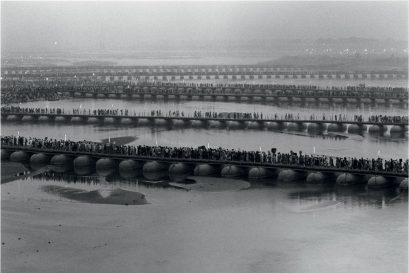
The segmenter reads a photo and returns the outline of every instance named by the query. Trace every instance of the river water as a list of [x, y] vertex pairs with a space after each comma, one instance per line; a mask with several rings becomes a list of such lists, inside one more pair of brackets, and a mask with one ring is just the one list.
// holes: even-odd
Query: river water
[[[245, 272], [363, 272], [407, 272], [408, 222], [407, 195], [402, 195], [392, 190], [368, 190], [363, 187], [355, 188], [305, 186], [301, 183], [270, 186], [256, 184], [245, 190], [203, 191], [187, 191], [147, 187], [139, 184], [137, 179], [111, 182], [110, 186], [70, 179], [61, 180], [31, 178], [2, 185], [2, 205], [3, 241], [7, 244], [2, 248], [3, 268], [10, 272], [54, 272], [56, 268], [71, 268], [70, 272], [224, 272], [228, 273]], [[42, 192], [41, 188], [46, 185], [89, 190], [111, 187], [143, 193], [150, 204], [138, 206], [122, 206], [73, 202], [66, 198]], [[215, 179], [212, 183], [226, 183], [225, 179]]]
[[[40, 175], [25, 179], [21, 179], [2, 185], [2, 221], [6, 226], [2, 241], [7, 243], [2, 249], [3, 267], [12, 272], [21, 272], [29, 268], [31, 272], [54, 272], [51, 260], [59, 260], [59, 266], [69, 268], [75, 263], [74, 272], [94, 271], [103, 272], [330, 272], [408, 272], [408, 221], [407, 194], [398, 192], [395, 188], [371, 191], [365, 187], [308, 186], [301, 182], [289, 183], [259, 183], [230, 179], [213, 178], [203, 184], [230, 183], [234, 186], [221, 189], [196, 188], [190, 191], [167, 188], [148, 187], [138, 178], [126, 180], [116, 177], [107, 182], [93, 183], [102, 179], [93, 175], [91, 179], [73, 176], [46, 179]], [[191, 128], [171, 129], [167, 128], [88, 124], [20, 123], [4, 122], [0, 133], [28, 136], [99, 141], [103, 139], [128, 136], [136, 138], [129, 144], [225, 147], [239, 149], [257, 149], [268, 150], [274, 147], [283, 152], [302, 150], [307, 153], [362, 157], [408, 158], [408, 137], [392, 138], [387, 134], [383, 136], [342, 134], [334, 135], [311, 135], [305, 132], [292, 133], [241, 129], [236, 130]], [[340, 114], [351, 116], [362, 113], [365, 117], [372, 114], [405, 115], [408, 110], [397, 107], [344, 105], [334, 106], [325, 105], [304, 107], [284, 105], [253, 104], [229, 102], [190, 101], [172, 102], [107, 99], [69, 99], [61, 101], [25, 103], [21, 107], [60, 107], [69, 111], [74, 108], [97, 109], [126, 109], [136, 113], [159, 109], [163, 112], [178, 110], [191, 114], [194, 110], [225, 112], [262, 112], [266, 114], [300, 113], [300, 116]], [[149, 204], [138, 206], [101, 205], [75, 201], [43, 191], [42, 186], [51, 185], [81, 189], [87, 191], [118, 188], [143, 193]], [[55, 249], [42, 246], [42, 239], [55, 241]], [[17, 236], [28, 237], [23, 249], [16, 240]], [[39, 256], [28, 255], [32, 248], [39, 246]], [[62, 222], [61, 233], [57, 224]], [[15, 255], [20, 256], [17, 263]]]
[[[55, 124], [40, 122], [35, 124], [3, 123], [2, 134], [25, 135], [63, 139], [82, 140], [86, 139], [97, 141], [102, 139], [128, 136], [137, 138], [131, 144], [190, 146], [195, 147], [203, 145], [214, 147], [224, 147], [237, 149], [268, 150], [274, 147], [280, 151], [287, 152], [291, 150], [298, 152], [312, 153], [341, 156], [368, 157], [375, 157], [379, 155], [386, 158], [407, 158], [406, 148], [408, 139], [407, 134], [403, 137], [390, 137], [387, 131], [383, 136], [367, 134], [359, 135], [342, 133], [335, 135], [312, 135], [305, 132], [278, 132], [252, 129], [230, 130], [212, 128], [207, 130], [189, 127], [169, 130], [165, 127], [147, 127], [112, 125], [78, 124]], [[308, 118], [313, 114], [321, 118], [324, 113], [327, 117], [333, 114], [341, 114], [353, 119], [354, 114], [366, 116], [379, 114], [398, 115], [405, 115], [407, 110], [397, 107], [390, 109], [383, 105], [373, 106], [368, 105], [360, 107], [353, 105], [345, 106], [341, 104], [337, 106], [323, 105], [318, 108], [293, 106], [239, 103], [226, 102], [192, 101], [177, 102], [125, 100], [115, 99], [69, 99], [64, 101], [32, 102], [19, 105], [23, 107], [57, 107], [64, 108], [66, 113], [74, 109], [128, 109], [130, 113], [148, 113], [152, 110], [160, 110], [164, 113], [179, 110], [190, 116], [194, 111], [239, 112], [261, 112], [264, 116], [283, 115], [290, 113]]]

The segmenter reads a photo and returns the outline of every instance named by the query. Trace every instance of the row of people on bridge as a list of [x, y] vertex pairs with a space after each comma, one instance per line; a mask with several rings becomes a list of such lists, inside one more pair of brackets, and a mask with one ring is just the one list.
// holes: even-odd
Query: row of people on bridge
[[74, 71], [58, 71], [58, 69], [51, 69], [47, 71], [42, 70], [32, 71], [27, 71], [20, 70], [19, 73], [2, 73], [3, 78], [12, 77], [24, 77], [28, 78], [49, 77], [116, 77], [160, 76], [209, 76], [226, 76], [230, 75], [235, 76], [244, 76], [249, 75], [249, 77], [263, 75], [270, 76], [279, 76], [283, 75], [286, 79], [289, 76], [300, 76], [304, 79], [307, 75], [314, 76], [318, 76], [322, 78], [326, 76], [330, 78], [334, 75], [349, 77], [351, 74], [355, 78], [359, 78], [359, 74], [365, 77], [369, 74], [370, 76], [378, 74], [379, 75], [388, 75], [393, 77], [393, 75], [404, 75], [404, 71], [398, 72], [396, 71], [391, 73], [390, 71], [367, 72], [325, 71], [307, 71], [303, 70], [293, 71], [271, 71], [251, 69], [242, 70], [238, 69], [234, 70], [213, 69], [209, 70], [205, 69], [188, 70], [176, 69], [172, 70], [168, 69], [148, 69], [133, 71], [108, 70], [92, 71], [86, 71], [82, 70]]
[[317, 167], [333, 169], [349, 169], [367, 171], [382, 171], [394, 173], [408, 173], [409, 159], [395, 159], [385, 160], [381, 158], [372, 159], [364, 158], [355, 158], [305, 154], [302, 152], [296, 153], [292, 151], [288, 153], [277, 152], [276, 148], [266, 151], [248, 151], [239, 149], [213, 148], [202, 146], [196, 148], [188, 147], [153, 146], [141, 145], [136, 146], [128, 145], [121, 145], [114, 143], [100, 143], [88, 141], [77, 141], [50, 139], [46, 138], [42, 139], [33, 137], [11, 136], [1, 136], [1, 145], [18, 146], [40, 149], [49, 149], [54, 151], [69, 152], [82, 152], [112, 155], [123, 155], [139, 157], [162, 158], [204, 160], [220, 161], [220, 163], [230, 162], [235, 162], [269, 164], [278, 164], [305, 167]]
[[[184, 75], [184, 73], [190, 74], [195, 73], [261, 73], [272, 72], [291, 75], [296, 73], [309, 75], [326, 74], [341, 74], [342, 72], [316, 71], [310, 71], [299, 68], [285, 69], [263, 68], [259, 67], [255, 68], [246, 67], [238, 68], [222, 67], [204, 68], [181, 68], [177, 67], [171, 68], [156, 67], [136, 68], [127, 68], [123, 69], [119, 68], [109, 69], [73, 69], [67, 70], [53, 67], [53, 68], [47, 70], [41, 69], [27, 69], [21, 68], [11, 69], [7, 68], [2, 74], [4, 76], [9, 76], [28, 75], [26, 76], [39, 75], [79, 75], [77, 76], [86, 75], [121, 75], [165, 73], [174, 74], [179, 74]], [[351, 74], [347, 72], [343, 72], [344, 74]], [[399, 73], [391, 73], [395, 75]]]
[[208, 70], [212, 71], [217, 70], [217, 71], [230, 70], [246, 70], [257, 71], [261, 70], [274, 71], [300, 71], [306, 73], [360, 73], [364, 74], [369, 73], [404, 73], [400, 71], [382, 70], [377, 70], [373, 71], [369, 70], [362, 70], [354, 71], [346, 70], [342, 71], [324, 70], [310, 70], [303, 67], [288, 65], [271, 65], [269, 64], [265, 65], [255, 64], [251, 65], [247, 64], [233, 64], [189, 65], [140, 65], [130, 66], [126, 65], [122, 66], [115, 65], [109, 62], [96, 64], [92, 62], [80, 65], [58, 66], [45, 66], [41, 65], [37, 66], [29, 65], [23, 66], [16, 63], [10, 64], [3, 68], [2, 75], [6, 72], [10, 74], [13, 70], [17, 74], [20, 70], [21, 73], [30, 72], [28, 73], [41, 72], [41, 73], [54, 71], [63, 72], [78, 72], [89, 71], [94, 72], [133, 71], [133, 70], [140, 71], [151, 71], [155, 70], [174, 71], [204, 71]]
[[263, 119], [263, 113], [255, 113], [257, 112], [249, 113], [241, 113], [235, 112], [231, 113], [223, 112], [225, 113], [220, 113], [212, 111], [204, 111], [206, 112], [198, 111], [194, 111], [193, 117], [200, 118], [222, 118], [241, 119]]
[[250, 83], [252, 84], [244, 83], [209, 83], [175, 82], [153, 81], [139, 81], [138, 84], [145, 86], [162, 87], [160, 86], [169, 87], [199, 87], [204, 88], [208, 87], [215, 88], [236, 88], [267, 89], [280, 89], [303, 90], [336, 90], [355, 91], [407, 91], [407, 88], [395, 87], [372, 87], [374, 86], [366, 87], [365, 85], [351, 86], [332, 86], [322, 87], [314, 85], [301, 85], [279, 84], [264, 84]]
[[2, 87], [16, 87], [20, 86], [31, 87], [63, 86], [90, 87], [105, 87], [123, 89], [136, 86], [157, 87], [181, 87], [186, 88], [190, 87], [195, 88], [235, 88], [258, 89], [286, 89], [295, 90], [299, 89], [304, 90], [323, 90], [370, 91], [407, 91], [407, 88], [397, 87], [367, 86], [363, 85], [353, 86], [329, 86], [325, 87], [313, 85], [302, 85], [280, 84], [276, 84], [272, 83], [268, 84], [260, 83], [213, 83], [191, 82], [154, 81], [146, 80], [139, 80], [135, 82], [127, 81], [108, 81], [88, 79], [50, 79], [27, 80], [21, 80], [1, 79]]
[[[42, 85], [38, 85], [37, 87], [49, 88], [54, 87], [58, 91], [62, 91], [61, 88], [69, 90], [71, 88], [81, 92], [95, 92], [98, 90], [109, 90], [113, 92], [128, 91], [134, 91], [137, 87], [162, 88], [172, 88], [176, 89], [181, 88], [187, 89], [192, 88], [198, 88], [203, 89], [210, 88], [217, 89], [218, 93], [231, 89], [229, 92], [235, 91], [235, 89], [241, 89], [241, 93], [247, 93], [248, 89], [277, 90], [277, 89], [285, 91], [291, 90], [293, 94], [303, 94], [304, 91], [325, 91], [332, 95], [339, 94], [353, 94], [351, 93], [344, 93], [341, 91], [354, 91], [374, 93], [384, 92], [393, 93], [406, 93], [408, 92], [407, 88], [393, 87], [365, 87], [364, 85], [354, 86], [347, 86], [343, 87], [333, 86], [322, 87], [311, 85], [297, 85], [275, 84], [250, 84], [226, 83], [222, 84], [218, 83], [185, 83], [175, 82], [153, 81], [123, 82], [113, 82], [83, 80], [75, 81], [65, 81], [60, 80], [56, 81], [41, 81]], [[23, 84], [7, 85], [10, 88], [18, 89], [24, 87], [34, 87], [35, 81], [23, 81]], [[294, 91], [303, 91], [299, 92], [294, 93]]]
[[37, 114], [64, 114], [64, 108], [50, 108], [30, 107], [10, 106], [2, 106], [1, 108], [1, 112], [4, 113], [18, 113]]
[[[290, 90], [278, 91], [266, 94], [260, 93], [249, 93], [234, 91], [218, 90], [201, 90], [165, 90], [159, 91], [139, 90], [129, 93], [117, 92], [118, 95], [122, 94], [129, 95], [135, 94], [170, 95], [199, 95], [204, 96], [208, 95], [212, 96], [223, 95], [232, 95], [236, 96], [240, 95], [247, 96], [281, 96], [293, 98], [294, 97], [313, 97], [318, 98], [322, 97], [363, 98], [369, 98], [373, 99], [377, 98], [392, 99], [401, 99], [406, 97], [409, 95], [404, 93], [400, 94], [396, 93], [368, 94], [345, 91], [338, 93], [319, 91], [315, 92], [306, 90], [302, 91], [292, 91]], [[82, 88], [77, 89], [73, 87], [68, 88], [64, 87], [52, 87], [42, 88], [11, 88], [2, 89], [1, 96], [2, 104], [7, 104], [24, 102], [38, 100], [57, 100], [71, 95], [65, 95], [65, 92], [78, 92], [84, 94], [90, 92]], [[97, 87], [94, 87], [95, 94], [104, 94], [104, 92], [109, 93], [108, 87], [101, 88]]]
[[[344, 114], [327, 114], [323, 113], [322, 115], [311, 114], [307, 117], [300, 117], [299, 113], [295, 114], [291, 113], [279, 114], [278, 113], [267, 115], [260, 112], [225, 112], [205, 111], [195, 110], [192, 114], [181, 111], [180, 110], [164, 112], [160, 109], [147, 112], [132, 112], [127, 109], [89, 109], [73, 108], [71, 113], [77, 115], [102, 116], [140, 116], [163, 117], [189, 117], [200, 118], [241, 119], [274, 120], [312, 120], [321, 121], [364, 122], [387, 123], [408, 123], [408, 116], [371, 115], [366, 119], [361, 115], [354, 115], [352, 120]], [[65, 114], [64, 108], [38, 108], [30, 107], [8, 106], [1, 107], [1, 112], [4, 113], [50, 114]]]
[[[28, 77], [49, 76], [73, 76], [77, 75], [78, 77], [87, 76], [127, 76], [150, 75], [171, 75], [175, 76], [194, 75], [230, 75], [246, 75], [246, 73], [251, 73], [248, 75], [319, 75], [321, 76], [328, 75], [326, 76], [337, 75], [352, 75], [357, 76], [360, 74], [365, 77], [368, 73], [361, 72], [321, 71], [312, 71], [297, 69], [299, 70], [285, 70], [251, 69], [216, 69], [218, 68], [210, 69], [174, 69], [135, 69], [134, 71], [128, 70], [79, 70], [63, 71], [56, 69], [31, 71], [29, 70], [14, 70], [13, 74], [12, 71], [1, 74], [5, 77], [9, 77], [24, 76]], [[369, 73], [371, 75], [375, 74], [397, 75], [405, 73], [403, 72], [395, 72], [385, 71], [383, 72], [375, 72]]]
[[59, 100], [62, 96], [55, 91], [51, 89], [45, 88], [47, 89], [40, 88], [35, 90], [29, 89], [9, 90], [10, 89], [3, 90], [2, 87], [1, 96], [1, 104], [6, 104], [19, 103], [40, 100]]
[[408, 124], [408, 116], [398, 116], [380, 115], [371, 115], [368, 119], [369, 122], [382, 123], [403, 123]]

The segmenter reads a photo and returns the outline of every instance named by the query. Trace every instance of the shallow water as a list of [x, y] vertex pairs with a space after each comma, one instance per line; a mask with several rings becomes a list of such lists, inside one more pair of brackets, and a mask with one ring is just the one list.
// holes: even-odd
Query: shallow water
[[[402, 195], [393, 190], [370, 191], [362, 187], [354, 188], [307, 186], [297, 183], [290, 185], [271, 185], [257, 184], [246, 190], [207, 192], [145, 187], [134, 181], [113, 181], [107, 185], [67, 182], [31, 178], [2, 185], [3, 246], [2, 250], [3, 268], [16, 273], [25, 266], [33, 272], [52, 272], [51, 263], [41, 262], [45, 259], [57, 259], [62, 253], [75, 252], [59, 262], [59, 267], [72, 265], [75, 260], [74, 272], [94, 271], [103, 272], [328, 272], [407, 272], [407, 236], [408, 220], [407, 195]], [[90, 191], [106, 188], [119, 188], [144, 194], [150, 204], [142, 206], [118, 206], [81, 203], [43, 192], [41, 188], [47, 185], [74, 188]], [[18, 262], [13, 257], [18, 252], [22, 253]], [[41, 242], [52, 240], [51, 248]], [[28, 214], [20, 212], [27, 209], [33, 212]], [[12, 226], [22, 222], [18, 229]], [[46, 233], [40, 232], [42, 228], [50, 231]], [[22, 242], [17, 240], [17, 236], [22, 237]], [[37, 249], [39, 254], [31, 255]], [[214, 183], [224, 183], [221, 179]]]
[[43, 137], [64, 139], [65, 135], [72, 140], [87, 140], [98, 141], [102, 139], [129, 136], [136, 137], [135, 141], [130, 142], [129, 145], [146, 145], [185, 146], [197, 147], [203, 145], [215, 148], [221, 147], [238, 149], [257, 150], [261, 149], [265, 151], [275, 147], [278, 151], [287, 152], [291, 150], [296, 152], [301, 151], [309, 154], [313, 153], [338, 156], [371, 157], [398, 158], [407, 158], [407, 138], [392, 139], [368, 136], [364, 137], [350, 135], [346, 138], [319, 136], [314, 136], [306, 134], [290, 134], [270, 131], [248, 130], [233, 130], [227, 131], [223, 129], [191, 129], [193, 128], [169, 130], [165, 128], [135, 127], [110, 127], [101, 131], [96, 125], [64, 125], [59, 126], [39, 125], [28, 125], [24, 127], [8, 124], [3, 126], [3, 135], [15, 134]]
[[[234, 179], [206, 178], [208, 182], [200, 181], [188, 191], [171, 187], [154, 186], [146, 183], [141, 178], [125, 179], [113, 178], [106, 181], [94, 176], [83, 177], [71, 174], [68, 178], [47, 178], [35, 176], [1, 185], [2, 209], [2, 267], [9, 272], [57, 272], [57, 268], [70, 268], [70, 272], [247, 272], [324, 272], [408, 272], [408, 220], [407, 193], [399, 193], [394, 187], [382, 190], [369, 190], [363, 185], [355, 187], [340, 187], [329, 183], [325, 186], [313, 186], [302, 183], [279, 183], [269, 180], [258, 183]], [[388, 136], [352, 135], [328, 136], [253, 130], [198, 129], [188, 128], [170, 130], [166, 128], [83, 124], [23, 123], [2, 123], [2, 135], [8, 134], [78, 140], [111, 141], [118, 140], [132, 144], [223, 147], [240, 149], [267, 150], [274, 147], [281, 151], [302, 151], [309, 153], [363, 157], [408, 158], [407, 137], [394, 139]], [[182, 110], [191, 113], [196, 110], [207, 111], [231, 111], [248, 112], [317, 114], [328, 113], [401, 115], [408, 113], [401, 108], [342, 106], [324, 108], [217, 102], [160, 102], [105, 99], [94, 100], [73, 99], [54, 102], [36, 102], [24, 104], [32, 107], [95, 108], [116, 108], [139, 112], [160, 109], [164, 111]], [[149, 203], [142, 206], [118, 206], [94, 203], [44, 191], [42, 187], [52, 187], [58, 193], [65, 192], [67, 188], [73, 188], [82, 193], [120, 189], [143, 194]], [[204, 190], [199, 186], [207, 183], [210, 190]], [[219, 183], [225, 183], [219, 187], [213, 187]], [[59, 261], [57, 265], [49, 261]]]
[[[274, 147], [281, 151], [303, 151], [307, 153], [314, 153], [340, 156], [373, 157], [381, 156], [387, 158], [407, 158], [407, 134], [400, 138], [392, 138], [386, 132], [386, 136], [373, 136], [366, 133], [362, 136], [350, 134], [328, 135], [312, 135], [305, 132], [280, 132], [253, 130], [229, 130], [214, 128], [207, 129], [199, 128], [190, 128], [170, 129], [163, 127], [147, 127], [85, 124], [35, 123], [20, 123], [4, 122], [2, 126], [2, 134], [7, 135], [9, 134], [42, 137], [77, 140], [89, 140], [98, 141], [107, 139], [128, 137], [133, 140], [129, 144], [136, 145], [140, 144], [153, 145], [188, 146], [196, 147], [203, 145], [214, 147], [220, 147], [259, 150], [269, 150]], [[26, 103], [21, 106], [44, 107], [60, 107], [69, 111], [73, 108], [98, 109], [104, 108], [127, 109], [131, 112], [148, 112], [153, 109], [160, 109], [164, 112], [182, 110], [186, 113], [192, 113], [196, 110], [205, 111], [228, 112], [261, 112], [265, 115], [272, 115], [276, 113], [280, 116], [289, 113], [300, 113], [300, 117], [304, 116], [308, 117], [312, 114], [321, 117], [323, 113], [327, 115], [340, 113], [352, 118], [354, 114], [361, 114], [365, 117], [374, 114], [406, 115], [406, 110], [398, 108], [388, 109], [382, 106], [361, 108], [340, 106], [326, 109], [304, 108], [289, 106], [254, 105], [243, 103], [211, 102], [171, 102], [135, 101], [108, 99], [95, 100], [89, 99], [72, 99], [63, 101], [41, 102]]]

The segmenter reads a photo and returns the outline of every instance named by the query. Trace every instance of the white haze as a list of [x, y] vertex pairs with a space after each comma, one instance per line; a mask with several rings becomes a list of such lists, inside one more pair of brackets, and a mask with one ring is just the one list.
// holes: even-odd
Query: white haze
[[97, 49], [101, 47], [112, 49], [131, 49], [155, 47], [164, 48], [183, 45], [189, 47], [193, 47], [208, 43], [216, 43], [221, 49], [232, 42], [247, 45], [263, 40], [337, 38], [352, 37], [404, 40], [408, 39], [408, 2], [402, 2], [6, 2], [2, 1], [1, 6], [1, 42], [3, 51], [46, 50]]

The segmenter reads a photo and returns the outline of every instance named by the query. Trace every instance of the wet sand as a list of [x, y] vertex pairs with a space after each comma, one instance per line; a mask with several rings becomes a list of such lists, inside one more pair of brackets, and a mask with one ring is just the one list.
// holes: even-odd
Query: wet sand
[[40, 188], [44, 191], [48, 193], [53, 194], [72, 200], [89, 203], [100, 204], [123, 205], [140, 205], [147, 204], [147, 201], [144, 195], [138, 192], [128, 191], [118, 188], [110, 190], [104, 190], [104, 189], [89, 191], [84, 190], [70, 187], [65, 187], [53, 185], [47, 185]]

